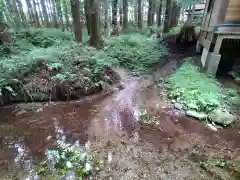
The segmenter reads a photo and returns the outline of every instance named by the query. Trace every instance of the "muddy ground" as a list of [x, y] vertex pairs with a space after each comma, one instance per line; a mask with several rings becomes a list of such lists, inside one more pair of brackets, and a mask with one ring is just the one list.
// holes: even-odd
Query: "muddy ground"
[[[182, 58], [187, 54], [180, 53], [169, 58], [168, 62], [156, 72], [156, 76], [150, 76], [138, 78], [127, 75], [125, 71], [117, 69], [123, 80], [124, 88], [113, 93], [103, 93], [83, 100], [57, 103], [21, 104], [0, 109], [1, 118], [0, 125], [0, 153], [1, 179], [25, 179], [31, 175], [31, 170], [35, 162], [44, 159], [44, 151], [48, 148], [55, 148], [57, 138], [65, 137], [70, 142], [78, 141], [82, 144], [87, 144], [98, 159], [100, 170], [96, 175], [92, 175], [89, 179], [117, 180], [138, 179], [157, 180], [162, 179], [177, 180], [212, 179], [221, 180], [240, 179], [240, 132], [239, 127], [231, 127], [214, 132], [207, 128], [204, 123], [184, 116], [182, 112], [174, 109], [172, 104], [167, 98], [163, 85], [164, 81], [182, 64]], [[145, 110], [152, 121], [149, 125], [139, 123], [139, 112]], [[160, 80], [158, 84], [153, 82]], [[178, 48], [174, 53], [179, 52]]]

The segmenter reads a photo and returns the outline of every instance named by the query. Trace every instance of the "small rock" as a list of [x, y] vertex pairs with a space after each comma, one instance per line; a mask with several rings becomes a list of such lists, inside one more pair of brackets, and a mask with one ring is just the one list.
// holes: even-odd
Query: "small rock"
[[17, 112], [16, 115], [17, 116], [27, 113], [27, 111], [25, 110], [21, 110]]
[[176, 103], [176, 100], [172, 99], [174, 100], [171, 100], [172, 103]]
[[205, 113], [195, 112], [197, 111], [188, 110], [187, 112], [186, 110], [186, 115], [192, 117], [193, 117], [197, 119], [203, 119], [207, 118], [207, 115]]
[[233, 115], [227, 112], [223, 111], [219, 109], [216, 110], [215, 110], [209, 115], [209, 119], [214, 122], [225, 126], [229, 125], [235, 121], [236, 120], [236, 116]]
[[207, 127], [212, 130], [215, 131], [217, 131], [217, 128], [213, 125], [209, 123], [207, 123]]
[[174, 107], [179, 110], [182, 110], [183, 109], [183, 105], [179, 103], [174, 103]]
[[35, 111], [37, 112], [42, 112], [43, 110], [43, 108], [40, 108]]

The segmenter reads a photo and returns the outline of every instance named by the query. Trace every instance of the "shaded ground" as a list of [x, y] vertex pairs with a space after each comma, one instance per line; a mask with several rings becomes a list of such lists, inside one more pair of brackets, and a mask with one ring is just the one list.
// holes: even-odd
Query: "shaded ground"
[[[34, 163], [38, 160], [42, 159], [46, 148], [54, 148], [56, 144], [56, 139], [64, 137], [70, 142], [78, 140], [82, 144], [87, 143], [91, 150], [99, 161], [100, 166], [100, 170], [98, 174], [90, 178], [95, 179], [123, 179], [121, 180], [134, 179], [169, 179], [174, 180], [215, 179], [219, 180], [240, 179], [240, 143], [239, 145], [240, 135], [239, 128], [232, 128], [220, 130], [217, 132], [210, 131], [203, 123], [183, 116], [182, 112], [173, 109], [172, 105], [167, 99], [163, 87], [156, 87], [154, 81], [164, 80], [180, 66], [182, 62], [180, 58], [186, 55], [171, 56], [169, 61], [164, 67], [157, 71], [157, 75], [138, 78], [129, 77], [123, 70], [117, 70], [123, 79], [124, 89], [111, 94], [104, 94], [97, 96], [89, 97], [85, 100], [53, 104], [41, 104], [34, 108], [34, 106], [24, 107], [26, 111], [19, 110], [15, 111], [11, 108], [7, 107], [1, 109], [0, 134], [1, 145], [0, 162], [2, 179], [13, 179], [16, 177], [23, 179], [28, 176]], [[140, 112], [145, 110], [152, 121], [149, 125], [140, 124]], [[227, 164], [222, 167], [216, 167], [216, 161], [222, 161]]]

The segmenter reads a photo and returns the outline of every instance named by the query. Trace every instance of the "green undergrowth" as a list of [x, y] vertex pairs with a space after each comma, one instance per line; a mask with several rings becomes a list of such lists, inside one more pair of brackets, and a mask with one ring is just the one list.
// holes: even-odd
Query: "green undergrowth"
[[[82, 45], [75, 42], [71, 34], [55, 29], [31, 29], [18, 32], [11, 32], [13, 41], [8, 45], [9, 50], [7, 50], [2, 47], [2, 54], [0, 62], [0, 92], [6, 91], [10, 92], [13, 96], [17, 95], [12, 85], [21, 83], [23, 87], [26, 80], [27, 81], [29, 76], [38, 76], [33, 74], [36, 73], [43, 77], [42, 79], [59, 83], [68, 82], [68, 84], [74, 84], [79, 87], [84, 88], [84, 91], [92, 90], [101, 86], [105, 83], [103, 78], [104, 68], [108, 67], [112, 67], [115, 61], [109, 58], [104, 52], [100, 52], [94, 48]], [[46, 70], [42, 74], [38, 73], [42, 70]]]
[[[20, 91], [24, 91], [24, 95], [31, 96], [31, 93], [40, 92], [44, 91], [44, 98], [49, 93], [56, 84], [60, 85], [62, 90], [71, 88], [71, 91], [83, 92], [84, 95], [90, 92], [95, 92], [94, 89], [100, 89], [114, 82], [105, 77], [104, 68], [119, 66], [127, 69], [136, 75], [147, 72], [157, 65], [161, 66], [165, 61], [165, 56], [168, 54], [167, 49], [156, 40], [151, 39], [138, 33], [132, 34], [124, 34], [117, 37], [112, 37], [107, 40], [104, 48], [100, 50], [81, 44], [75, 42], [71, 33], [62, 31], [58, 29], [51, 29], [39, 28], [23, 30], [16, 32], [10, 32], [12, 40], [10, 44], [1, 46], [0, 51], [1, 55], [0, 60], [0, 93], [5, 90], [13, 96], [17, 96], [17, 91], [22, 88]], [[69, 91], [63, 94], [70, 93]], [[85, 34], [87, 33], [85, 28]]]
[[158, 64], [160, 65], [165, 62], [166, 58], [165, 58], [168, 53], [166, 48], [160, 43], [159, 44], [157, 40], [150, 39], [143, 35], [139, 34], [126, 34], [111, 38], [106, 42], [106, 46], [104, 47], [104, 51], [110, 58], [115, 59], [117, 60], [118, 64], [122, 67], [126, 68], [134, 74], [139, 74], [149, 72], [154, 66]]
[[229, 100], [232, 100], [231, 104], [233, 103], [237, 103], [240, 99], [236, 92], [237, 91], [226, 89], [222, 89], [220, 85], [216, 81], [215, 79], [210, 77], [205, 74], [200, 72], [198, 68], [190, 62], [187, 62], [183, 64], [177, 72], [170, 77], [166, 85], [166, 86], [169, 91], [169, 96], [174, 99], [178, 102], [182, 103], [187, 109], [194, 110], [200, 112], [210, 113], [212, 111], [216, 109], [223, 108], [227, 108], [227, 104], [230, 104]]
[[56, 179], [82, 179], [85, 177], [90, 175], [98, 170], [97, 163], [96, 163], [93, 155], [86, 151], [85, 147], [80, 147], [78, 143], [73, 144], [69, 144], [64, 141], [58, 139], [57, 143], [57, 147], [56, 149], [48, 150], [45, 152], [46, 156], [46, 160], [40, 163], [40, 164], [36, 166], [36, 171], [37, 175], [41, 178]]

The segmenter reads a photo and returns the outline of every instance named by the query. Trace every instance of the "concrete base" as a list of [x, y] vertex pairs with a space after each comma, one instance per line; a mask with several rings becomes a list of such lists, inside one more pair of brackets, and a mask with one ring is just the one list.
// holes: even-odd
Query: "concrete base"
[[217, 54], [209, 53], [207, 57], [207, 61], [206, 61], [207, 63], [205, 65], [206, 73], [215, 77], [218, 69], [219, 64], [221, 59], [221, 55], [219, 54]]
[[202, 53], [201, 60], [201, 61], [203, 68], [205, 68], [207, 63], [208, 57], [210, 53], [209, 53], [208, 49], [204, 48]]
[[202, 46], [200, 44], [198, 39], [196, 47], [196, 54], [201, 54], [202, 50]]

